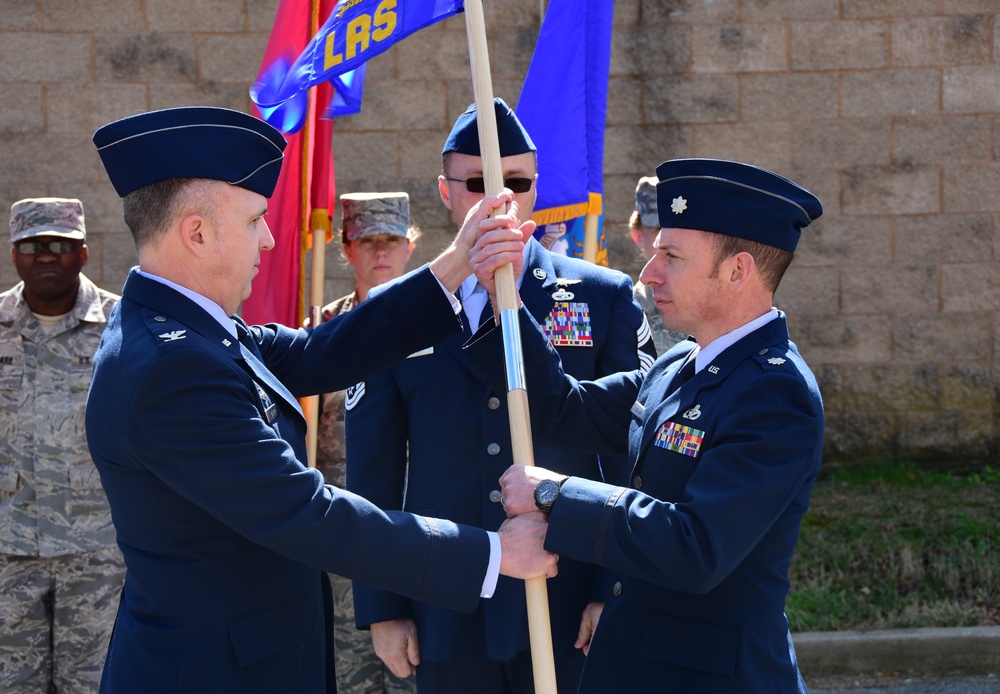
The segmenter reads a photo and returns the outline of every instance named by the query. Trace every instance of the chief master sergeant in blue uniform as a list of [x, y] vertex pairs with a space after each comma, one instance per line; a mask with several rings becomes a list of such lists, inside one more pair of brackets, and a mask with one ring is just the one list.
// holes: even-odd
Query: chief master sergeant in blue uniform
[[[470, 331], [403, 360], [360, 385], [348, 398], [346, 417], [347, 487], [386, 509], [403, 509], [494, 530], [505, 520], [497, 479], [513, 460], [505, 391], [495, 391], [461, 351]], [[356, 622], [370, 627], [376, 651], [398, 676], [407, 676], [416, 665], [417, 691], [438, 694], [476, 692], [497, 694], [530, 692], [533, 686], [524, 584], [501, 578], [494, 596], [469, 614], [355, 583]], [[582, 379], [650, 366], [655, 356], [645, 315], [632, 298], [631, 280], [623, 273], [546, 251], [536, 240], [530, 240], [524, 248], [524, 270], [519, 280], [520, 296], [561, 356], [567, 371]], [[576, 690], [591, 629], [611, 579], [588, 562], [561, 561], [559, 576], [547, 584], [557, 683], [561, 692]], [[462, 225], [470, 208], [483, 197], [483, 169], [475, 104], [458, 118], [443, 148], [443, 175], [439, 177], [439, 190], [457, 225]], [[502, 172], [523, 217], [529, 217], [535, 201], [536, 153], [532, 140], [508, 104], [494, 100]], [[535, 463], [567, 474], [602, 480], [601, 468], [596, 453], [537, 448]], [[485, 291], [472, 276], [460, 288], [464, 321], [474, 331], [484, 310], [492, 318]], [[624, 458], [601, 460], [611, 480], [625, 482]], [[585, 635], [579, 649], [574, 647], [583, 622]]]
[[[461, 233], [441, 256], [374, 300], [313, 330], [248, 325], [233, 315], [249, 293], [260, 255], [275, 243], [263, 218], [280, 169], [285, 140], [277, 130], [250, 115], [218, 108], [179, 108], [141, 114], [103, 126], [93, 137], [114, 187], [123, 198], [124, 217], [135, 239], [140, 266], [131, 270], [96, 355], [86, 420], [89, 445], [108, 497], [127, 573], [101, 684], [101, 692], [288, 692], [316, 694], [334, 689], [329, 643], [328, 570], [457, 609], [471, 610], [494, 589], [497, 574], [555, 574], [555, 559], [540, 549], [546, 519], [540, 514], [528, 525], [503, 527], [497, 534], [436, 519], [382, 511], [360, 497], [326, 485], [319, 471], [305, 467], [305, 423], [295, 398], [343, 388], [409, 354], [461, 330], [452, 293], [469, 273], [468, 250], [479, 228]], [[493, 226], [513, 223], [501, 216]]]
[[[618, 573], [595, 634], [581, 681], [581, 692], [654, 691], [705, 694], [716, 692], [805, 692], [784, 614], [789, 565], [820, 463], [823, 438], [823, 409], [816, 381], [789, 337], [784, 314], [772, 308], [772, 295], [791, 259], [802, 229], [822, 214], [820, 202], [807, 190], [769, 171], [737, 162], [700, 159], [669, 160], [658, 167], [657, 199], [660, 227], [655, 252], [640, 276], [650, 286], [667, 328], [694, 336], [665, 353], [644, 376], [639, 370], [583, 383], [562, 374], [560, 362], [526, 312], [520, 310], [527, 388], [536, 443], [628, 452], [633, 465], [628, 487], [614, 486], [534, 468], [510, 468], [501, 479], [508, 515], [540, 509], [551, 512], [545, 547], [562, 557], [594, 562]], [[497, 362], [498, 335], [489, 334], [466, 348], [471, 360], [486, 369]], [[510, 231], [485, 234], [476, 246], [483, 249]], [[491, 272], [480, 273], [473, 263], [477, 276], [491, 292]]]

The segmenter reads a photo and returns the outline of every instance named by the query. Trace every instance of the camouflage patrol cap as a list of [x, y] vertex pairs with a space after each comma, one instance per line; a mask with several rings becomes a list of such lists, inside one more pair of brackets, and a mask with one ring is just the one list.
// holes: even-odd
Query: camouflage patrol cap
[[409, 198], [406, 192], [346, 193], [340, 197], [343, 212], [343, 224], [344, 238], [349, 241], [376, 234], [387, 234], [407, 237], [409, 228]]
[[85, 240], [86, 236], [83, 205], [79, 199], [53, 198], [27, 198], [16, 202], [11, 206], [10, 223], [10, 240], [12, 244], [22, 240], [39, 236], [50, 236], [73, 239]]
[[639, 216], [642, 226], [653, 230], [660, 227], [657, 209], [656, 194], [656, 187], [658, 180], [656, 177], [643, 177], [639, 179], [635, 192], [635, 209]]

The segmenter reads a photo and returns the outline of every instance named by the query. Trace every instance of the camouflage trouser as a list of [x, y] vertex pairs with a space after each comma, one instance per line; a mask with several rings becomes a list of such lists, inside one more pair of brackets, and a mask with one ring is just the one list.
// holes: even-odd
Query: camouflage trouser
[[13, 694], [84, 694], [97, 691], [124, 579], [124, 563], [117, 547], [50, 558], [24, 557], [0, 554], [0, 691]]
[[334, 603], [334, 635], [336, 658], [336, 680], [339, 694], [416, 694], [415, 676], [403, 680], [393, 675], [375, 653], [371, 641], [370, 632], [356, 629], [351, 581], [340, 576], [328, 574], [331, 581]]

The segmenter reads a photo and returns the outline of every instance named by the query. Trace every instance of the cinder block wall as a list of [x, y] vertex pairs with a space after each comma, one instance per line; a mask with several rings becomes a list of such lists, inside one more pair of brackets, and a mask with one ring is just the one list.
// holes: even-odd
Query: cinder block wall
[[[637, 277], [642, 260], [625, 234], [635, 180], [669, 157], [729, 157], [771, 168], [811, 188], [824, 201], [825, 216], [807, 230], [775, 302], [790, 314], [792, 334], [820, 379], [827, 408], [827, 455], [837, 457], [898, 456], [936, 460], [996, 460], [1000, 427], [1000, 50], [1000, 6], [996, 0], [620, 0], [616, 1], [605, 160], [606, 233], [611, 264]], [[120, 206], [89, 139], [96, 127], [144, 109], [198, 104], [250, 109], [247, 91], [258, 67], [278, 0], [0, 0], [0, 210], [21, 197], [40, 195], [78, 196], [86, 205], [92, 259], [86, 273], [104, 287], [117, 290], [134, 259], [134, 247], [120, 217]], [[421, 32], [370, 62], [363, 113], [336, 121], [334, 141], [338, 191], [405, 190], [411, 195], [413, 220], [425, 230], [413, 262], [429, 260], [449, 239], [454, 229], [435, 192], [440, 148], [452, 121], [473, 100], [462, 15]], [[514, 106], [532, 53], [544, 0], [485, 2], [494, 91]], [[326, 295], [330, 300], [352, 289], [335, 244], [327, 248]], [[0, 263], [0, 287], [18, 280], [9, 263]]]

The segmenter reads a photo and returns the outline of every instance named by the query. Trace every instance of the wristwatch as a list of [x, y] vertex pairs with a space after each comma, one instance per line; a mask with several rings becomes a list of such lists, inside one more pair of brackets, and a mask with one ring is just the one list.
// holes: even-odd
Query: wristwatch
[[560, 495], [561, 487], [568, 477], [563, 477], [557, 480], [551, 479], [546, 479], [539, 482], [534, 489], [534, 500], [538, 509], [547, 514], [551, 512], [553, 505]]

